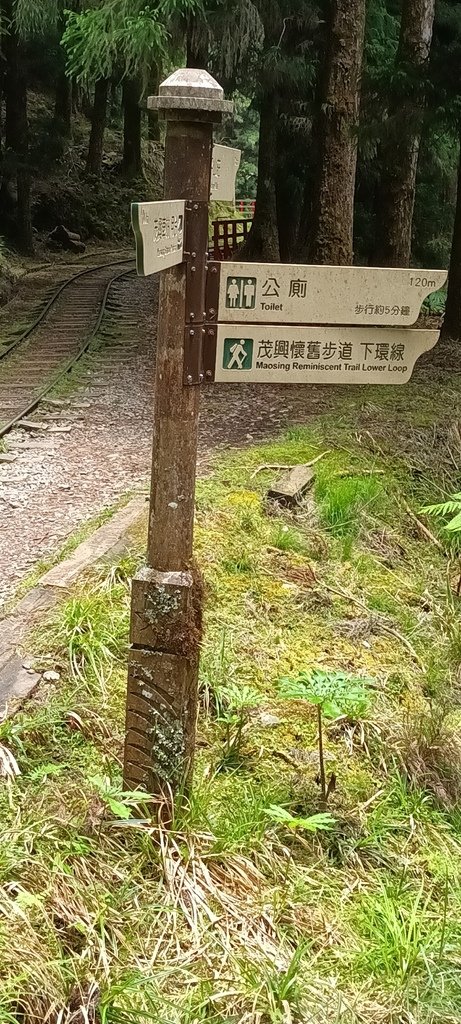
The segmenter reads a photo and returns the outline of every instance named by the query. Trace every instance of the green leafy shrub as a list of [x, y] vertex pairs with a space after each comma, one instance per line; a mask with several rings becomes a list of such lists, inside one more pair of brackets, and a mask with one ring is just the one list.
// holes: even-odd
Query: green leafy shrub
[[332, 773], [327, 783], [325, 768], [323, 733], [323, 718], [335, 719], [344, 715], [351, 718], [361, 718], [369, 708], [369, 695], [366, 688], [368, 680], [339, 671], [327, 671], [319, 669], [300, 672], [296, 678], [285, 677], [279, 683], [280, 695], [286, 699], [298, 699], [305, 700], [317, 707], [318, 729], [319, 778], [321, 796], [321, 806], [325, 808], [329, 797], [334, 791], [336, 786], [336, 775]]
[[301, 671], [296, 678], [285, 677], [280, 682], [280, 692], [283, 697], [290, 699], [303, 699], [316, 706], [321, 707], [323, 715], [327, 718], [333, 719], [345, 715], [354, 719], [363, 717], [369, 708], [370, 698], [366, 688], [368, 680], [339, 671], [327, 671], [320, 669], [313, 669], [309, 671]]

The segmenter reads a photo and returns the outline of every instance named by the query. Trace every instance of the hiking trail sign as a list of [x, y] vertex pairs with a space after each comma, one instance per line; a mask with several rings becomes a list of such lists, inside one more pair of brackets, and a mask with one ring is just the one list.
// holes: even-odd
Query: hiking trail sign
[[183, 262], [185, 204], [183, 200], [133, 203], [131, 207], [131, 218], [136, 244], [136, 261], [138, 276], [148, 276]]
[[447, 278], [447, 271], [351, 267], [315, 266], [217, 262], [209, 264], [209, 278], [210, 284], [207, 317], [210, 321], [249, 323], [261, 323], [393, 326], [402, 327], [414, 325], [419, 316], [422, 303], [427, 296], [443, 286]]
[[410, 379], [417, 358], [435, 345], [438, 339], [438, 331], [385, 328], [290, 327], [282, 326], [221, 325], [216, 330], [216, 355], [214, 378], [215, 382], [237, 382], [303, 384], [307, 383], [330, 384], [404, 384]]

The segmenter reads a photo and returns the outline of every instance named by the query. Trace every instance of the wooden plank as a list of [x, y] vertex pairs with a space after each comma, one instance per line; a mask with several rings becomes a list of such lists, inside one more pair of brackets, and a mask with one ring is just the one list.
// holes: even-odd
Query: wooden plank
[[38, 430], [41, 431], [48, 431], [48, 424], [44, 422], [28, 420], [29, 419], [23, 419], [18, 423], [18, 427], [28, 431]]
[[314, 470], [303, 463], [292, 468], [280, 478], [268, 492], [268, 497], [290, 506], [299, 503], [307, 490], [312, 486], [315, 476]]

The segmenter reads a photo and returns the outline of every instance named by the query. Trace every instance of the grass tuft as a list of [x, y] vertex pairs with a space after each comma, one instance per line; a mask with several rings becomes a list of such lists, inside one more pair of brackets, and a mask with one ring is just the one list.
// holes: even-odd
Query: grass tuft
[[360, 528], [360, 513], [366, 509], [370, 510], [379, 503], [382, 493], [382, 485], [380, 481], [372, 476], [363, 478], [359, 477], [332, 478], [322, 474], [317, 483], [315, 490], [316, 498], [319, 504], [320, 516], [323, 525], [332, 532], [333, 536], [357, 536]]

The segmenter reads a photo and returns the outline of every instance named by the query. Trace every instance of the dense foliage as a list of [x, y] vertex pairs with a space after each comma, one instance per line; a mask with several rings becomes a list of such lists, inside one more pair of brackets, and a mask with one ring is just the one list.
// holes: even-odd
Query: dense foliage
[[[149, 143], [161, 141], [161, 128], [142, 111], [144, 98], [175, 65], [205, 66], [236, 99], [236, 119], [221, 128], [222, 140], [243, 148], [239, 195], [257, 198], [254, 226], [246, 245], [246, 258], [348, 262], [447, 266], [450, 260], [456, 203], [460, 121], [461, 2], [453, 0], [259, 0], [68, 0], [1, 0], [2, 101], [0, 231], [24, 251], [33, 250], [33, 227], [52, 227], [62, 202], [62, 219], [68, 214], [68, 195], [53, 187], [52, 213], [43, 215], [43, 181], [70, 166], [76, 191], [84, 187], [89, 208], [96, 193], [104, 206], [104, 182], [109, 172], [121, 182], [142, 178], [149, 160]], [[123, 152], [114, 161], [110, 126], [116, 124], [123, 139]], [[456, 283], [459, 262], [456, 245], [450, 274]], [[457, 335], [457, 309], [449, 318], [452, 337]]]

